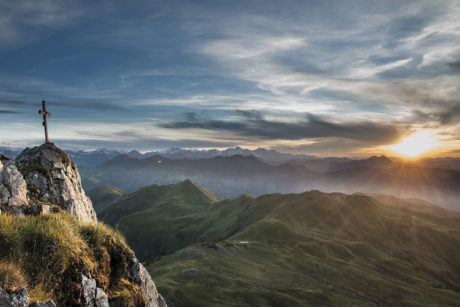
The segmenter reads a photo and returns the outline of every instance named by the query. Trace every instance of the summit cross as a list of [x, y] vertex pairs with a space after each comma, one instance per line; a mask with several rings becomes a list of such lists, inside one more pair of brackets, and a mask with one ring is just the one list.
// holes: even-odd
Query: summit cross
[[39, 110], [38, 113], [43, 115], [43, 123], [42, 123], [44, 127], [45, 133], [45, 142], [48, 143], [49, 143], [48, 133], [47, 120], [47, 116], [49, 116], [52, 114], [46, 111], [46, 103], [43, 99], [42, 104], [42, 110]]

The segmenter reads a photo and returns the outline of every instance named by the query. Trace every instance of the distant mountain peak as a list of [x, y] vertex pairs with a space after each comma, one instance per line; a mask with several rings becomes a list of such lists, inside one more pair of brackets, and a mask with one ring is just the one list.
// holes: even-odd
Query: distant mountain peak
[[369, 158], [365, 160], [372, 161], [370, 160], [377, 161], [383, 161], [392, 162], [392, 160], [384, 155], [378, 156], [374, 155]]
[[181, 187], [188, 192], [193, 192], [201, 194], [207, 198], [212, 202], [216, 202], [221, 200], [224, 199], [220, 196], [208, 190], [197, 183], [190, 179], [187, 179], [183, 181], [176, 184], [176, 186]]

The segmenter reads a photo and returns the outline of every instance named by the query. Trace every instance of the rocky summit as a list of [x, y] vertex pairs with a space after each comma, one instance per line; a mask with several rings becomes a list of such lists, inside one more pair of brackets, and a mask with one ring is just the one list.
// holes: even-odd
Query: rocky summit
[[40, 146], [31, 148], [26, 148], [16, 159], [16, 164], [19, 170], [22, 174], [27, 185], [31, 202], [42, 202], [57, 205], [74, 216], [83, 221], [97, 221], [96, 214], [94, 210], [90, 199], [86, 196], [81, 184], [80, 176], [76, 166], [70, 159], [67, 154], [52, 143], [45, 143]]

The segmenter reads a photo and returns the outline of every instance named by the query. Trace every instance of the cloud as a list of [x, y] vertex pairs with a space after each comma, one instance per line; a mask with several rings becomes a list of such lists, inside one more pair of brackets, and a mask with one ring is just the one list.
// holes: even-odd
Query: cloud
[[413, 113], [416, 120], [424, 122], [436, 122], [440, 125], [445, 125], [456, 124], [458, 123], [457, 119], [460, 118], [460, 100], [458, 104], [439, 112], [425, 112], [418, 110], [414, 110]]
[[112, 6], [111, 1], [101, 1], [97, 3], [88, 2], [80, 0], [68, 0], [64, 1], [56, 0], [48, 0], [40, 1], [28, 0], [16, 1], [0, 0], [0, 51], [8, 51], [35, 41], [44, 37], [60, 29], [73, 24], [78, 20], [84, 17], [94, 16], [103, 12], [111, 11]]
[[336, 123], [325, 120], [308, 113], [306, 120], [294, 123], [286, 122], [268, 121], [258, 116], [247, 116], [245, 121], [212, 120], [174, 121], [161, 125], [161, 127], [171, 129], [191, 129], [220, 130], [231, 132], [241, 136], [256, 137], [271, 140], [298, 140], [310, 138], [322, 138], [337, 137], [355, 140], [377, 145], [392, 143], [401, 136], [401, 131], [393, 126], [368, 122], [356, 122]]
[[[428, 126], [442, 133], [458, 134], [458, 130], [451, 129], [458, 121], [458, 109], [460, 90], [459, 60], [460, 20], [460, 3], [456, 1], [337, 1], [333, 2], [313, 1], [264, 2], [264, 7], [257, 2], [236, 0], [231, 2], [144, 1], [129, 5], [118, 1], [103, 0], [101, 6], [82, 0], [0, 1], [0, 51], [4, 57], [0, 67], [1, 109], [30, 114], [23, 109], [31, 107], [30, 118], [35, 115], [42, 97], [48, 100], [52, 111], [67, 124], [74, 119], [84, 121], [90, 133], [102, 124], [118, 123], [103, 139], [118, 142], [117, 137], [136, 145], [153, 140], [147, 132], [129, 133], [135, 123], [163, 127], [154, 133], [172, 141], [198, 139], [199, 135], [193, 129], [209, 138], [209, 144], [218, 144], [218, 137], [235, 137], [229, 142], [274, 144], [279, 140], [302, 143], [305, 139], [312, 142], [307, 149], [342, 148], [348, 150], [391, 142], [408, 130]], [[63, 126], [63, 133], [72, 134], [72, 130]], [[211, 137], [213, 129], [219, 132]], [[15, 100], [26, 103], [11, 103]]]
[[19, 113], [19, 112], [8, 110], [1, 110], [0, 108], [0, 114], [15, 114]]
[[260, 111], [254, 110], [249, 110], [251, 111], [245, 110], [235, 110], [235, 111], [238, 115], [248, 119], [252, 119], [261, 120], [263, 119], [262, 113]]
[[171, 147], [192, 148], [221, 148], [237, 146], [240, 142], [224, 139], [203, 139], [184, 136], [183, 138], [170, 139], [158, 137], [154, 135], [148, 135], [135, 130], [120, 130], [111, 132], [105, 131], [94, 131], [80, 130], [76, 131], [82, 138], [69, 139], [61, 138], [55, 141], [56, 144], [63, 144], [65, 148], [71, 148], [76, 145], [91, 148], [97, 148], [104, 147], [118, 149], [126, 149], [151, 150], [152, 148], [161, 149], [166, 149]]
[[22, 106], [28, 104], [24, 101], [16, 100], [1, 100], [0, 103], [1, 106]]
[[459, 70], [460, 68], [460, 61], [456, 61], [456, 62], [447, 63], [447, 66], [451, 69], [455, 70]]

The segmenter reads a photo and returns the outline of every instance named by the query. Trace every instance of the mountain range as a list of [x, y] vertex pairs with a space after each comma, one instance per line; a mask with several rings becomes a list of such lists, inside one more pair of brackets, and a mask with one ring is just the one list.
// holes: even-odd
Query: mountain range
[[132, 192], [144, 186], [152, 184], [172, 184], [189, 178], [201, 185], [225, 197], [235, 197], [243, 193], [258, 196], [269, 193], [297, 193], [308, 190], [316, 189], [328, 192], [336, 192], [353, 193], [357, 192], [390, 194], [398, 197], [409, 198], [421, 198], [447, 208], [460, 210], [458, 199], [460, 195], [460, 172], [449, 168], [434, 168], [423, 165], [395, 162], [384, 156], [358, 160], [330, 160], [326, 163], [337, 162], [329, 171], [321, 172], [310, 170], [303, 160], [276, 165], [271, 164], [252, 156], [244, 156], [216, 157], [208, 159], [182, 159], [174, 160], [157, 155], [142, 159], [133, 158], [126, 155], [120, 155], [98, 167], [82, 169], [83, 184], [88, 189], [104, 185], [112, 185], [126, 192]]
[[[172, 160], [187, 159], [195, 160], [198, 159], [208, 159], [216, 157], [228, 157], [236, 155], [247, 156], [253, 156], [265, 161], [273, 164], [282, 163], [293, 160], [307, 159], [305, 160], [317, 159], [317, 157], [309, 155], [283, 153], [273, 150], [268, 150], [263, 148], [259, 148], [255, 150], [251, 150], [238, 147], [230, 148], [222, 150], [213, 149], [207, 150], [201, 150], [185, 149], [174, 147], [163, 151], [152, 151], [141, 153], [136, 150], [127, 151], [102, 148], [88, 151], [80, 150], [67, 150], [65, 151], [74, 162], [79, 166], [93, 167], [109, 161], [119, 155], [126, 155], [132, 158], [139, 159], [143, 159], [158, 155]], [[7, 148], [9, 147], [0, 147], [0, 154], [13, 158], [17, 156], [22, 150]]]
[[[171, 306], [241, 306], [396, 305], [415, 306], [432, 305], [457, 305], [460, 298], [460, 213], [447, 210], [418, 199], [401, 199], [386, 195], [324, 193], [316, 190], [297, 194], [271, 194], [254, 197], [246, 194], [230, 199], [225, 199], [190, 180], [170, 185], [151, 185], [129, 194], [122, 193], [110, 187], [99, 188], [88, 193], [93, 200], [99, 217], [125, 234], [128, 241], [156, 281], [160, 291]], [[98, 206], [97, 195], [105, 202], [103, 207]]]
[[[260, 148], [253, 150], [246, 149], [239, 147], [230, 148], [222, 150], [212, 149], [207, 150], [185, 149], [175, 147], [161, 151], [151, 151], [142, 153], [134, 149], [129, 151], [101, 148], [94, 150], [64, 150], [79, 167], [94, 167], [109, 161], [119, 155], [126, 155], [132, 158], [139, 159], [143, 159], [158, 155], [173, 160], [188, 159], [192, 160], [209, 159], [216, 157], [230, 157], [235, 155], [246, 156], [253, 156], [267, 163], [275, 165], [289, 163], [299, 165], [303, 165], [311, 170], [318, 172], [326, 172], [342, 168], [345, 163], [355, 164], [368, 159], [364, 158], [328, 157], [318, 157], [313, 155], [285, 153], [270, 149]], [[460, 170], [460, 158], [446, 157], [444, 158], [424, 158], [412, 163], [418, 165], [423, 165], [424, 167], [441, 168]], [[23, 150], [7, 147], [0, 147], [0, 154], [14, 158]], [[401, 159], [391, 157], [390, 159], [395, 162], [401, 162]], [[375, 159], [379, 157], [371, 157]]]

